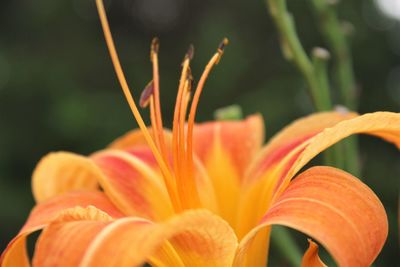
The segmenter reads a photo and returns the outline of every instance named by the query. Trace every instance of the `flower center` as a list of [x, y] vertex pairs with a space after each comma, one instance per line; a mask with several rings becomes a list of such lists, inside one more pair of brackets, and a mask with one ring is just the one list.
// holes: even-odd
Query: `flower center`
[[145, 107], [149, 105], [151, 122], [153, 135], [151, 135], [139, 111], [131, 93], [121, 66], [110, 30], [102, 0], [96, 0], [96, 3], [110, 56], [119, 81], [124, 94], [134, 116], [143, 134], [159, 165], [164, 181], [166, 187], [174, 208], [176, 212], [192, 208], [200, 208], [201, 205], [196, 183], [195, 171], [193, 153], [193, 132], [196, 113], [200, 96], [206, 81], [212, 69], [219, 61], [228, 42], [226, 38], [222, 41], [217, 50], [206, 66], [196, 87], [190, 108], [188, 118], [187, 116], [193, 83], [193, 78], [191, 74], [190, 61], [193, 58], [194, 50], [193, 46], [190, 46], [184, 58], [182, 65], [182, 71], [179, 84], [174, 113], [172, 136], [172, 154], [173, 162], [172, 167], [169, 163], [168, 151], [166, 145], [163, 127], [160, 100], [159, 71], [158, 60], [159, 42], [157, 38], [153, 39], [150, 52], [150, 59], [152, 63], [153, 73], [153, 80], [147, 85], [142, 93], [140, 100], [140, 106]]

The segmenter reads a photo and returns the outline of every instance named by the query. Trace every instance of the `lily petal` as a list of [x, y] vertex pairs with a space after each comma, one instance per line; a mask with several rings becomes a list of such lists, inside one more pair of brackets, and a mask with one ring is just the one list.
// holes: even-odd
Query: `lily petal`
[[236, 211], [238, 203], [238, 198], [240, 185], [243, 174], [249, 163], [255, 156], [261, 147], [264, 137], [264, 129], [262, 117], [259, 115], [253, 115], [244, 120], [239, 122], [235, 121], [212, 122], [197, 124], [194, 129], [193, 143], [195, 153], [203, 163], [213, 183], [215, 190], [222, 217], [233, 225], [234, 225]]
[[196, 184], [199, 195], [200, 200], [202, 207], [207, 209], [211, 211], [216, 214], [220, 214], [220, 211], [217, 199], [217, 195], [214, 186], [213, 182], [210, 177], [207, 171], [202, 162], [198, 159], [196, 155], [194, 155], [194, 176], [196, 180]]
[[265, 174], [269, 168], [273, 167], [278, 163], [292, 150], [325, 129], [331, 127], [344, 120], [348, 120], [357, 116], [357, 114], [352, 112], [342, 113], [344, 112], [320, 112], [298, 119], [280, 131], [263, 147], [262, 151], [258, 153], [257, 158], [252, 163], [246, 173], [246, 183], [249, 183], [259, 178], [259, 176]]
[[[118, 149], [122, 150], [133, 147], [139, 145], [146, 145], [147, 143], [141, 130], [139, 130], [135, 129], [130, 131], [114, 140], [108, 147], [111, 149]], [[151, 128], [148, 128], [149, 132], [152, 132]]]
[[[32, 262], [33, 266], [78, 266], [83, 256], [85, 251], [83, 248], [87, 248], [91, 242], [101, 230], [105, 228], [113, 220], [110, 216], [92, 206], [89, 206], [85, 208], [78, 207], [65, 210], [58, 215], [44, 230], [40, 236], [36, 244], [34, 257]], [[79, 243], [74, 242], [74, 236], [79, 236]], [[59, 249], [54, 249], [55, 245]], [[68, 257], [63, 257], [63, 255], [68, 255]]]
[[69, 191], [80, 190], [87, 190], [94, 191], [98, 190], [98, 176], [100, 175], [95, 165], [86, 157], [72, 153], [66, 152], [57, 152], [55, 153], [51, 153], [44, 157], [43, 157], [34, 170], [32, 178], [32, 189], [34, 197], [37, 203], [47, 200], [53, 197]]
[[258, 231], [273, 224], [285, 225], [303, 232], [319, 241], [331, 254], [340, 266], [370, 266], [384, 245], [388, 232], [388, 224], [385, 210], [376, 195], [364, 184], [358, 179], [343, 171], [329, 167], [314, 167], [302, 173], [286, 188], [285, 192], [276, 199], [257, 227], [255, 227], [240, 243], [239, 256], [252, 246], [252, 240]]
[[161, 220], [173, 215], [173, 210], [171, 202], [157, 167], [157, 165], [151, 152], [148, 148], [142, 146], [137, 148], [131, 148], [129, 152], [114, 150], [107, 150], [94, 154], [91, 158], [104, 175], [99, 178], [99, 182], [106, 193], [116, 206], [122, 210], [127, 215], [139, 216], [155, 220]]
[[327, 267], [321, 260], [318, 255], [318, 245], [310, 239], [308, 239], [309, 245], [309, 247], [303, 257], [301, 265], [303, 267]]
[[384, 112], [376, 112], [367, 114], [348, 120], [339, 123], [332, 128], [328, 128], [310, 140], [310, 143], [305, 146], [304, 151], [300, 152], [293, 162], [293, 164], [289, 164], [291, 168], [285, 167], [279, 167], [282, 169], [286, 169], [278, 181], [277, 190], [281, 192], [288, 184], [291, 178], [314, 157], [332, 145], [349, 136], [355, 134], [367, 134], [379, 137], [394, 144], [400, 150], [400, 113]]
[[[347, 137], [353, 134], [359, 133], [368, 134], [380, 137], [400, 147], [400, 114], [388, 112], [376, 112], [341, 121], [332, 126], [322, 130], [317, 134], [310, 135], [309, 137], [303, 137], [303, 141], [299, 142], [293, 146], [293, 141], [278, 149], [279, 160], [272, 160], [276, 162], [257, 174], [254, 167], [251, 172], [255, 174], [256, 180], [251, 182], [245, 186], [243, 190], [240, 209], [239, 216], [246, 218], [237, 226], [239, 237], [250, 230], [261, 217], [269, 207], [274, 196], [278, 196], [285, 188], [300, 169], [318, 154], [330, 146]], [[333, 123], [337, 122], [340, 118], [336, 113], [322, 113], [321, 115], [314, 115], [290, 126], [282, 133], [282, 137], [288, 135], [285, 131], [294, 131], [295, 127], [302, 129], [308, 121], [314, 122], [311, 126], [312, 129], [317, 120], [322, 120], [326, 115], [326, 121]], [[273, 150], [272, 156], [266, 154], [265, 161], [270, 163], [272, 158], [277, 150]], [[253, 204], [256, 200], [264, 204], [255, 209]], [[247, 219], [245, 214], [250, 214], [249, 210], [253, 211]], [[277, 137], [273, 139], [279, 140], [284, 138]], [[329, 121], [329, 114], [333, 116]], [[283, 154], [279, 149], [285, 150]], [[259, 157], [257, 162], [262, 162]], [[343, 114], [342, 119], [347, 117]], [[269, 150], [267, 145], [266, 150]]]
[[59, 196], [39, 204], [33, 209], [25, 224], [18, 234], [8, 245], [6, 249], [1, 256], [0, 263], [0, 267], [29, 266], [29, 261], [26, 249], [26, 237], [33, 232], [41, 229], [50, 223], [55, 217], [66, 209], [72, 208], [77, 206], [84, 207], [91, 205], [95, 206], [115, 218], [123, 217], [123, 215], [107, 198], [102, 192], [72, 192]]
[[[259, 221], [269, 206], [272, 199], [274, 190], [278, 179], [273, 177], [279, 177], [278, 168], [279, 164], [291, 151], [295, 150], [305, 142], [326, 128], [331, 127], [344, 120], [355, 117], [356, 113], [328, 112], [321, 112], [297, 120], [292, 123], [279, 132], [266, 144], [253, 161], [246, 172], [242, 188], [241, 197], [239, 204], [239, 208], [237, 224], [235, 229], [239, 238], [240, 239], [252, 229]], [[266, 261], [264, 254], [261, 254], [256, 251], [248, 251], [247, 258], [256, 265]], [[269, 236], [269, 230], [262, 234], [266, 240]], [[261, 205], [254, 205], [254, 203], [264, 203]]]
[[[84, 216], [81, 220], [60, 223], [54, 222], [44, 231], [38, 242], [37, 249], [34, 260], [40, 266], [53, 266], [50, 260], [46, 261], [45, 255], [56, 255], [55, 261], [63, 266], [78, 266], [82, 267], [97, 266], [113, 266], [117, 267], [132, 266], [140, 266], [151, 259], [156, 260], [160, 248], [168, 241], [179, 256], [178, 260], [186, 266], [231, 266], [237, 246], [237, 240], [233, 231], [227, 223], [220, 218], [205, 210], [198, 210], [185, 212], [163, 223], [156, 224], [142, 218], [128, 217], [109, 222], [88, 220]], [[62, 238], [63, 242], [56, 242]]]
[[242, 178], [244, 172], [253, 158], [260, 149], [264, 139], [264, 123], [261, 115], [257, 114], [258, 115], [252, 115], [241, 121], [222, 121], [201, 123], [195, 124], [194, 135], [194, 149], [196, 154], [203, 162], [207, 162], [210, 155], [218, 144], [225, 150], [234, 169], [234, 172], [238, 174], [238, 180]]

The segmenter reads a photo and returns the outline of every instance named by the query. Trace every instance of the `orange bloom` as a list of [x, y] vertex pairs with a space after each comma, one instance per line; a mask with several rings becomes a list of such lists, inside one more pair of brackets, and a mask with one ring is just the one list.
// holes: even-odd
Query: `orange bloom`
[[[190, 50], [185, 57], [176, 103], [172, 132], [163, 129], [159, 97], [158, 60], [158, 41], [152, 43], [153, 81], [146, 87], [141, 99], [141, 105], [150, 107], [152, 127], [147, 129], [128, 89], [113, 43], [101, 1], [96, 0], [107, 42], [119, 80], [141, 130], [131, 132], [113, 142], [108, 148], [87, 157], [65, 152], [52, 153], [44, 157], [35, 169], [32, 180], [33, 193], [37, 203], [26, 223], [1, 256], [1, 267], [30, 266], [26, 248], [26, 237], [33, 232], [44, 229], [37, 241], [32, 262], [34, 266], [139, 266], [146, 262], [154, 266], [266, 266], [271, 224], [285, 225], [302, 232], [319, 241], [331, 254], [340, 266], [369, 266], [379, 253], [387, 237], [388, 225], [385, 210], [376, 195], [363, 183], [346, 172], [326, 166], [313, 167], [297, 175], [299, 171], [319, 153], [342, 139], [353, 134], [362, 133], [377, 136], [400, 147], [400, 113], [380, 112], [359, 116], [353, 113], [326, 112], [299, 119], [284, 129], [263, 146], [264, 130], [263, 121], [260, 115], [250, 116], [242, 121], [223, 121], [194, 124], [195, 114], [201, 91], [211, 69], [221, 58], [226, 41], [224, 41], [210, 61], [200, 79], [189, 108], [192, 81], [189, 64], [194, 52]], [[303, 258], [302, 266], [324, 266], [318, 256], [317, 245], [310, 240], [310, 246]]]

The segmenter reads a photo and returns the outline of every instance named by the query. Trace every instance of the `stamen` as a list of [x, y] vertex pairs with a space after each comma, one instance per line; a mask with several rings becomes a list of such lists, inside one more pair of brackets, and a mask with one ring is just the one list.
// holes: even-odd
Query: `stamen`
[[160, 148], [160, 140], [157, 138], [154, 137], [157, 135], [157, 131], [156, 120], [156, 115], [154, 105], [154, 96], [153, 94], [150, 98], [149, 103], [150, 101], [150, 116], [152, 131], [155, 142], [158, 148]]
[[219, 45], [217, 51], [210, 60], [206, 66], [201, 77], [199, 81], [195, 92], [190, 110], [188, 121], [187, 140], [187, 160], [186, 162], [189, 169], [188, 174], [193, 176], [193, 130], [196, 113], [197, 108], [200, 96], [205, 83], [213, 67], [218, 64], [223, 54], [225, 46], [228, 44], [228, 39], [224, 38], [222, 42]]
[[226, 38], [224, 38], [220, 43], [218, 47], [218, 52], [222, 54], [226, 46], [229, 44], [229, 40]]
[[186, 114], [191, 95], [190, 88], [192, 83], [192, 79], [190, 75], [186, 80], [184, 88], [184, 92], [182, 98], [180, 110], [179, 135], [180, 136], [179, 149], [179, 155], [180, 171], [179, 176], [177, 180], [177, 185], [179, 196], [181, 197], [182, 209], [195, 208], [200, 208], [201, 204], [196, 184], [196, 179], [193, 172], [189, 172], [187, 159], [186, 155], [185, 132], [185, 126]]
[[152, 127], [156, 130], [154, 134], [157, 141], [159, 149], [161, 150], [161, 154], [165, 162], [168, 162], [167, 150], [166, 148], [164, 136], [162, 117], [160, 100], [159, 85], [159, 70], [158, 61], [159, 41], [157, 37], [152, 39], [150, 57], [153, 66], [153, 70], [154, 92], [154, 107], [155, 119], [156, 127]]
[[146, 85], [145, 89], [142, 92], [139, 103], [140, 107], [145, 108], [149, 105], [150, 101], [151, 97], [152, 98], [154, 91], [154, 85], [153, 81], [151, 81]]
[[182, 65], [183, 66], [175, 105], [173, 127], [173, 145], [174, 167], [178, 191], [183, 209], [192, 208], [198, 208], [201, 206], [194, 178], [187, 175], [186, 156], [186, 151], [185, 124], [187, 109], [190, 98], [190, 93], [192, 85], [192, 77], [190, 67], [189, 68], [190, 61], [193, 57], [194, 53], [194, 48], [191, 44], [184, 58]]
[[176, 176], [178, 176], [180, 167], [179, 156], [179, 143], [184, 141], [183, 137], [179, 137], [179, 127], [180, 109], [183, 96], [184, 88], [185, 83], [190, 69], [189, 65], [190, 61], [193, 57], [194, 53], [194, 49], [193, 45], [190, 45], [182, 63], [182, 71], [179, 84], [175, 107], [174, 111], [173, 126], [173, 140], [172, 144], [173, 150], [173, 156], [174, 172]]
[[158, 148], [160, 148], [160, 144], [159, 139], [154, 137], [157, 133], [156, 118], [154, 104], [154, 85], [153, 81], [150, 81], [146, 86], [142, 93], [140, 97], [139, 105], [143, 108], [146, 108], [150, 103], [150, 117], [152, 129], [153, 137]]
[[186, 111], [183, 109], [184, 95], [186, 94], [188, 83], [188, 81], [185, 81], [183, 88], [181, 91], [180, 97], [176, 105], [177, 110], [178, 108], [178, 113], [176, 133], [177, 141], [175, 144], [174, 151], [176, 155], [176, 173], [175, 173], [177, 181], [178, 192], [179, 194], [179, 186], [182, 182], [181, 181], [184, 177], [184, 172], [183, 170], [185, 166], [184, 158], [185, 152], [185, 138], [184, 127], [181, 125], [185, 123], [185, 115]]
[[193, 44], [190, 44], [187, 52], [185, 56], [186, 57], [190, 60], [192, 60], [194, 56], [194, 48]]
[[111, 58], [119, 81], [127, 101], [136, 120], [139, 126], [143, 133], [145, 138], [157, 161], [160, 167], [164, 180], [166, 187], [171, 198], [172, 203], [176, 211], [182, 210], [177, 193], [177, 190], [175, 182], [166, 163], [163, 159], [158, 150], [153, 140], [150, 135], [137, 107], [134, 101], [125, 78], [115, 47], [110, 30], [107, 18], [102, 0], [96, 0], [96, 3], [101, 23]]
[[179, 126], [178, 125], [179, 139], [179, 157], [178, 155], [179, 161], [177, 161], [181, 164], [180, 169], [182, 170], [181, 175], [181, 176], [186, 177], [185, 173], [186, 174], [184, 170], [186, 165], [185, 162], [185, 154], [186, 149], [185, 140], [186, 140], [185, 135], [185, 124], [187, 109], [190, 98], [190, 92], [191, 80], [188, 78], [185, 83], [185, 84], [182, 96], [180, 103]]
[[185, 165], [185, 151], [186, 147], [185, 140], [186, 140], [185, 135], [185, 128], [186, 116], [188, 105], [190, 100], [192, 87], [193, 83], [193, 77], [192, 77], [190, 68], [189, 67], [186, 80], [183, 88], [183, 92], [181, 97], [180, 106], [179, 123], [179, 127], [180, 145], [180, 150], [182, 158], [178, 159], [180, 160], [178, 161], [184, 163], [181, 165]]
[[151, 62], [153, 59], [154, 54], [158, 54], [159, 48], [159, 41], [158, 37], [154, 37], [152, 40], [151, 44], [150, 57]]
[[160, 147], [159, 139], [154, 137], [155, 136], [157, 132], [156, 123], [156, 117], [154, 107], [154, 85], [153, 81], [150, 81], [146, 86], [142, 93], [140, 97], [139, 105], [143, 108], [146, 108], [150, 103], [150, 117], [152, 129], [153, 137], [157, 146], [158, 147]]

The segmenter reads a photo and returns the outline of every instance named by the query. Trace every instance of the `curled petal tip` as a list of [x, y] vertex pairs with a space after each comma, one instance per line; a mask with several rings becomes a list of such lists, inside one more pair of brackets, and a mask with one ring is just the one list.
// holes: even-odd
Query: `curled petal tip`
[[303, 257], [301, 265], [303, 267], [327, 267], [321, 260], [318, 255], [318, 245], [309, 238], [308, 237], [309, 247]]

